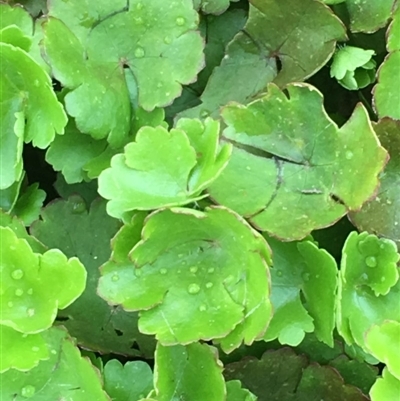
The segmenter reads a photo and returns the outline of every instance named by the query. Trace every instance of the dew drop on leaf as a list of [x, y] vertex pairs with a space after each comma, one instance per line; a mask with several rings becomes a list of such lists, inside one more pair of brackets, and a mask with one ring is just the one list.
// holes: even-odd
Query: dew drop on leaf
[[161, 268], [160, 271], [161, 274], [163, 275], [167, 274], [167, 269], [165, 268]]
[[353, 158], [353, 152], [349, 151], [346, 151], [345, 155], [346, 159], [350, 160], [351, 159]]
[[135, 57], [138, 58], [143, 58], [145, 54], [145, 52], [143, 48], [141, 47], [137, 47], [134, 53]]
[[375, 267], [377, 266], [377, 262], [376, 257], [372, 256], [370, 256], [365, 259], [365, 261], [366, 265], [371, 268]]
[[33, 293], [33, 289], [31, 288], [27, 290], [27, 294], [30, 295], [34, 294]]
[[308, 273], [304, 273], [303, 272], [302, 277], [305, 282], [309, 281], [310, 277], [310, 274]]
[[33, 347], [32, 348], [33, 353], [34, 352], [38, 352], [39, 351], [39, 347], [35, 346]]
[[214, 273], [215, 269], [215, 268], [212, 267], [208, 269], [208, 273]]
[[31, 385], [26, 385], [28, 386], [23, 387], [21, 391], [21, 395], [26, 398], [30, 398], [34, 396], [36, 391], [35, 387]]
[[278, 277], [282, 277], [283, 273], [281, 270], [277, 270], [277, 272], [276, 273]]
[[16, 280], [18, 280], [22, 278], [24, 274], [22, 270], [20, 269], [16, 269], [18, 270], [14, 270], [11, 274], [11, 277]]
[[193, 295], [199, 293], [200, 289], [200, 286], [198, 284], [194, 283], [193, 283], [188, 286], [188, 293]]
[[186, 21], [185, 22], [185, 18], [181, 17], [177, 17], [176, 19], [176, 23], [178, 26], [182, 26], [184, 25]]
[[18, 289], [15, 290], [15, 295], [19, 297], [20, 296], [22, 296], [24, 292], [23, 290], [18, 288]]
[[116, 282], [117, 281], [118, 281], [120, 277], [118, 276], [120, 275], [114, 274], [112, 277], [112, 281]]
[[196, 273], [198, 271], [198, 267], [197, 266], [194, 266], [190, 267], [190, 272], [192, 273]]
[[72, 207], [72, 213], [75, 214], [80, 214], [85, 212], [86, 210], [86, 206], [84, 201], [75, 201], [77, 202], [73, 202]]
[[172, 42], [172, 38], [170, 36], [166, 36], [164, 39], [164, 43], [166, 44], [170, 44]]
[[142, 274], [142, 270], [139, 268], [135, 268], [135, 275], [136, 277], [140, 277]]
[[207, 282], [205, 286], [207, 287], [205, 288], [209, 288], [208, 289], [212, 287], [213, 285], [213, 283], [211, 282]]
[[206, 311], [207, 307], [204, 305], [200, 305], [199, 310], [202, 312]]
[[32, 308], [28, 308], [30, 309], [27, 309], [27, 315], [30, 317], [34, 316], [35, 312], [36, 311]]
[[37, 80], [34, 80], [34, 85], [35, 87], [39, 87], [40, 84], [39, 80], [35, 79]]
[[138, 10], [142, 10], [143, 8], [143, 3], [139, 2], [136, 6], [137, 11]]
[[10, 301], [7, 303], [8, 307], [11, 307], [9, 308], [13, 307], [14, 303], [13, 305], [13, 302]]

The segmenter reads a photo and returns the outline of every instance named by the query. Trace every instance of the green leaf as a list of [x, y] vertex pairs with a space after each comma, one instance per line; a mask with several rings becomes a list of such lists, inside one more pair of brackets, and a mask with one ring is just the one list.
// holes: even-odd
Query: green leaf
[[39, 189], [39, 183], [34, 184], [29, 186], [22, 194], [17, 201], [13, 210], [13, 214], [14, 214], [23, 221], [26, 226], [30, 226], [32, 222], [38, 218], [45, 199], [46, 195], [45, 191]]
[[[232, 209], [249, 219], [259, 229], [275, 236], [289, 240], [302, 239], [313, 230], [331, 225], [350, 210], [356, 210], [375, 193], [378, 183], [378, 175], [386, 163], [387, 153], [380, 145], [363, 106], [359, 104], [348, 122], [340, 128], [327, 116], [322, 104], [322, 95], [314, 87], [304, 84], [292, 84], [287, 86], [288, 96], [271, 83], [266, 95], [246, 106], [231, 104], [223, 108], [222, 115], [227, 127], [221, 137], [235, 146], [230, 162], [221, 175], [207, 190], [215, 201]], [[361, 140], [364, 147], [359, 146]]]
[[399, 4], [397, 4], [392, 16], [392, 21], [387, 31], [387, 48], [388, 52], [392, 52], [396, 50], [400, 50], [400, 8]]
[[224, 375], [227, 380], [240, 379], [244, 386], [257, 396], [257, 401], [276, 401], [280, 400], [291, 401], [305, 401], [314, 400], [335, 401], [366, 401], [365, 397], [357, 388], [344, 383], [342, 378], [337, 371], [328, 366], [321, 366], [315, 363], [309, 364], [305, 355], [297, 355], [289, 348], [283, 348], [276, 351], [272, 350], [264, 353], [260, 360], [253, 357], [247, 357], [238, 362], [226, 365]]
[[[28, 52], [31, 45], [31, 41], [30, 37], [25, 36], [21, 29], [14, 25], [12, 25], [7, 27], [0, 30], [0, 42], [6, 43], [14, 46], [20, 48], [25, 51]], [[1, 8], [0, 11], [1, 14]]]
[[193, 0], [194, 6], [196, 9], [200, 10], [204, 13], [211, 14], [220, 14], [224, 12], [229, 6], [231, 1], [232, 2], [236, 2], [240, 0]]
[[153, 373], [147, 363], [141, 361], [127, 362], [124, 366], [117, 359], [113, 359], [108, 361], [104, 367], [104, 389], [113, 401], [136, 401], [146, 396], [153, 388]]
[[390, 53], [385, 59], [378, 71], [378, 82], [373, 91], [374, 97], [374, 105], [379, 117], [381, 118], [388, 117], [399, 120], [400, 118], [400, 94], [397, 89], [400, 85], [400, 76], [398, 73], [398, 67], [400, 64], [400, 50], [397, 50]]
[[20, 192], [21, 187], [25, 177], [25, 174], [23, 173], [19, 180], [14, 182], [12, 185], [5, 189], [0, 189], [0, 208], [5, 212], [11, 212], [15, 206], [17, 202]]
[[372, 326], [368, 331], [365, 338], [366, 346], [372, 355], [383, 363], [385, 363], [390, 373], [400, 380], [400, 354], [397, 349], [400, 336], [400, 322], [387, 320], [381, 324]]
[[386, 320], [400, 321], [400, 307], [398, 300], [400, 288], [399, 273], [396, 264], [400, 258], [396, 246], [392, 241], [385, 239], [379, 239], [375, 236], [367, 233], [358, 234], [354, 231], [349, 236], [344, 246], [339, 277], [339, 282], [337, 308], [337, 328], [339, 333], [349, 345], [355, 343], [362, 347], [364, 351], [369, 352], [365, 344], [365, 334], [370, 327], [375, 324], [380, 325]]
[[158, 401], [166, 401], [184, 399], [192, 401], [219, 400], [225, 399], [226, 394], [225, 383], [222, 374], [222, 364], [218, 359], [218, 353], [216, 349], [205, 344], [196, 343], [185, 346], [180, 345], [165, 347], [158, 343], [155, 356], [155, 393]]
[[[84, 348], [106, 353], [110, 352], [134, 356], [142, 353], [149, 356], [154, 350], [153, 340], [140, 334], [137, 329], [137, 314], [127, 313], [118, 308], [113, 308], [96, 294], [96, 289], [99, 276], [99, 266], [109, 259], [111, 252], [110, 241], [120, 227], [120, 223], [106, 214], [104, 200], [98, 199], [91, 204], [89, 211], [81, 196], [73, 195], [67, 200], [58, 200], [49, 205], [42, 211], [41, 220], [33, 224], [31, 231], [34, 236], [50, 247], [56, 247], [60, 249], [69, 257], [76, 256], [81, 260], [87, 271], [88, 276], [87, 285], [83, 294], [75, 303], [58, 315], [64, 318], [62, 323]], [[135, 340], [139, 345], [140, 351], [131, 347]], [[87, 233], [93, 233], [95, 229], [94, 237]], [[140, 231], [141, 225], [135, 229]]]
[[330, 9], [318, 1], [308, 0], [299, 1], [295, 0], [287, 0], [283, 3], [279, 0], [251, 0], [249, 22], [246, 26], [246, 32], [259, 46], [267, 51], [272, 56], [280, 59], [282, 67], [274, 82], [280, 86], [296, 81], [301, 81], [311, 76], [324, 66], [334, 52], [336, 41], [343, 41], [347, 39], [344, 25], [333, 13]]
[[86, 275], [84, 268], [77, 258], [67, 259], [63, 253], [57, 249], [49, 250], [42, 255], [34, 253], [26, 240], [18, 238], [14, 232], [9, 228], [0, 227], [2, 268], [1, 275], [1, 316], [0, 323], [8, 326], [23, 333], [36, 333], [50, 327], [55, 319], [57, 310], [65, 308], [76, 300], [82, 293], [85, 287]]
[[130, 98], [124, 70], [128, 68], [134, 79], [137, 89], [138, 105], [147, 110], [168, 105], [172, 100], [180, 95], [183, 84], [188, 84], [193, 81], [203, 65], [203, 44], [199, 33], [195, 31], [198, 24], [198, 15], [193, 9], [192, 0], [177, 0], [168, 4], [160, 0], [148, 2], [132, 0], [127, 7], [124, 1], [114, 5], [104, 1], [100, 2], [87, 1], [83, 3], [75, 0], [62, 4], [55, 2], [50, 4], [49, 12], [51, 16], [45, 25], [45, 37], [44, 46], [55, 76], [62, 84], [72, 90], [65, 98], [67, 112], [75, 118], [79, 131], [89, 134], [96, 139], [107, 138], [109, 143], [116, 147], [121, 145], [128, 134], [131, 116]]
[[381, 0], [377, 1], [359, 0], [346, 0], [347, 9], [350, 19], [350, 28], [352, 32], [361, 32], [372, 33], [385, 26], [391, 14], [391, 12], [396, 0]]
[[227, 395], [226, 401], [255, 401], [257, 400], [256, 396], [246, 389], [243, 389], [239, 380], [233, 380], [226, 383]]
[[392, 240], [396, 243], [400, 251], [400, 195], [398, 189], [400, 186], [400, 122], [389, 118], [385, 118], [374, 124], [374, 129], [382, 145], [389, 152], [390, 158], [388, 163], [380, 177], [381, 184], [375, 198], [364, 204], [360, 211], [350, 213], [349, 217], [355, 226], [361, 231], [367, 231]]
[[23, 8], [19, 6], [13, 7], [5, 2], [0, 5], [0, 31], [4, 29], [13, 25], [17, 27], [22, 31], [24, 35], [28, 37], [32, 36], [33, 30], [33, 22], [31, 16]]
[[[367, 86], [375, 80], [375, 62], [371, 57], [376, 53], [372, 50], [366, 50], [352, 46], [346, 46], [341, 48], [335, 53], [331, 67], [330, 74], [331, 72], [331, 77], [335, 77], [341, 85], [350, 90], [356, 90]], [[367, 79], [365, 82], [359, 79], [363, 78], [362, 73], [367, 71], [373, 77], [371, 81]]]
[[37, 366], [41, 360], [45, 360], [49, 358], [49, 351], [41, 333], [37, 334], [22, 334], [9, 327], [0, 324], [0, 381], [1, 379], [1, 374], [10, 369], [16, 369], [22, 371], [27, 371]]
[[105, 198], [110, 200], [107, 206], [107, 210], [110, 215], [119, 218], [126, 212], [134, 210], [149, 210], [167, 206], [184, 205], [200, 198], [199, 193], [219, 175], [227, 163], [231, 149], [230, 145], [218, 149], [219, 123], [208, 118], [204, 124], [197, 120], [187, 120], [181, 121], [176, 129], [167, 130], [161, 126], [156, 128], [144, 127], [139, 130], [135, 142], [126, 145], [124, 153], [113, 157], [110, 168], [101, 173], [99, 180], [99, 193]]
[[[271, 271], [272, 286], [271, 293], [271, 298], [274, 314], [264, 338], [265, 342], [278, 338], [280, 343], [296, 346], [302, 342], [306, 332], [314, 331], [318, 339], [333, 347], [333, 331], [335, 324], [334, 314], [335, 306], [335, 297], [337, 286], [337, 268], [334, 259], [324, 250], [320, 249], [310, 241], [284, 243], [272, 238], [266, 238], [272, 249], [273, 259], [273, 267]], [[304, 305], [301, 299], [304, 298]]]
[[125, 310], [141, 310], [139, 324], [140, 331], [147, 334], [156, 334], [157, 339], [164, 345], [193, 342], [202, 339], [221, 339], [223, 350], [233, 350], [243, 342], [250, 344], [264, 333], [271, 315], [271, 306], [268, 297], [268, 265], [270, 258], [269, 249], [264, 239], [232, 212], [222, 208], [211, 208], [203, 212], [187, 209], [176, 209], [157, 212], [148, 217], [142, 233], [142, 239], [130, 253], [130, 261], [103, 265], [98, 293], [110, 303], [122, 304]]
[[382, 375], [382, 378], [378, 379], [372, 388], [370, 392], [371, 399], [372, 401], [395, 400], [398, 395], [400, 391], [400, 380], [396, 379], [389, 371], [387, 368], [384, 368]]
[[50, 350], [50, 359], [42, 361], [34, 368], [25, 373], [12, 369], [0, 375], [2, 385], [0, 389], [0, 400], [24, 400], [28, 398], [33, 401], [69, 399], [75, 401], [85, 401], [89, 400], [104, 401], [110, 400], [103, 390], [98, 370], [92, 366], [88, 358], [82, 358], [78, 349], [65, 330], [60, 328], [52, 328], [42, 333], [46, 343], [46, 345]]

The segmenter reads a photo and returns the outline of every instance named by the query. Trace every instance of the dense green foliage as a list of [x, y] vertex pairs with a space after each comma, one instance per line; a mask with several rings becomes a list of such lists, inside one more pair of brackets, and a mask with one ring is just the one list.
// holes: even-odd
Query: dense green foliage
[[394, 0], [9, 0], [0, 6], [0, 401], [256, 401], [394, 401], [400, 393], [400, 3]]

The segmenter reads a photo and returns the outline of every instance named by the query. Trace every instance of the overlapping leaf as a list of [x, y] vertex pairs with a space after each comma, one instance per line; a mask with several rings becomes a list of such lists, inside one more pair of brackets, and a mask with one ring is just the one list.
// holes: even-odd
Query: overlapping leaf
[[198, 17], [191, 0], [176, 0], [169, 2], [158, 0], [147, 2], [132, 0], [127, 6], [125, 1], [114, 2], [89, 0], [82, 2], [77, 0], [65, 2], [58, 0], [51, 3], [49, 9], [50, 17], [45, 26], [45, 35], [44, 46], [55, 76], [63, 85], [72, 90], [65, 98], [67, 112], [74, 117], [81, 132], [89, 134], [96, 139], [107, 138], [109, 143], [116, 147], [121, 146], [129, 132], [131, 116], [130, 94], [127, 87], [126, 74], [130, 75], [137, 91], [136, 95], [139, 105], [148, 111], [168, 104], [181, 93], [181, 85], [194, 81], [203, 64], [203, 42], [197, 31]]
[[224, 400], [226, 395], [225, 383], [222, 374], [222, 365], [218, 358], [218, 354], [216, 349], [205, 344], [195, 343], [185, 346], [180, 345], [165, 347], [158, 343], [155, 358], [155, 393], [153, 396], [159, 401], [169, 401], [175, 399], [179, 399], [195, 401], [216, 400]]
[[400, 321], [400, 307], [399, 300], [400, 284], [397, 263], [400, 258], [395, 245], [392, 241], [385, 239], [379, 239], [375, 236], [367, 233], [359, 234], [352, 232], [345, 243], [339, 276], [339, 283], [337, 307], [337, 328], [339, 333], [349, 345], [355, 343], [369, 353], [369, 349], [366, 345], [365, 335], [372, 325], [380, 325], [386, 320]]
[[391, 399], [395, 400], [398, 395], [400, 391], [400, 380], [396, 379], [389, 371], [387, 368], [384, 368], [382, 375], [382, 378], [378, 379], [372, 388], [370, 392], [371, 400], [374, 401], [391, 400]]
[[271, 307], [269, 299], [269, 274], [267, 264], [270, 258], [269, 249], [264, 239], [249, 227], [234, 213], [222, 208], [213, 208], [203, 212], [186, 209], [167, 210], [152, 214], [147, 220], [142, 233], [142, 239], [133, 249], [130, 254], [131, 261], [109, 262], [102, 267], [102, 276], [99, 283], [99, 294], [113, 304], [122, 304], [126, 310], [140, 310], [139, 328], [144, 333], [155, 334], [162, 344], [190, 343], [202, 339], [221, 339], [223, 350], [234, 350], [244, 341], [248, 345], [264, 333], [271, 315]]
[[218, 141], [219, 133], [219, 123], [210, 119], [206, 120], [203, 125], [199, 120], [186, 120], [179, 120], [178, 127], [169, 131], [160, 126], [156, 128], [144, 127], [138, 131], [135, 142], [125, 145], [124, 154], [115, 155], [112, 159], [110, 168], [102, 172], [99, 178], [99, 193], [105, 198], [110, 200], [107, 206], [108, 213], [112, 216], [120, 218], [127, 212], [137, 209], [142, 210], [149, 210], [167, 206], [184, 205], [200, 198], [200, 192], [216, 179], [228, 162], [231, 150], [231, 145], [225, 145], [219, 149]]
[[[102, 352], [111, 352], [129, 355], [151, 354], [155, 346], [151, 338], [147, 339], [137, 331], [137, 314], [127, 314], [119, 308], [112, 308], [96, 294], [96, 290], [99, 273], [98, 267], [110, 257], [111, 252], [110, 241], [120, 226], [119, 222], [106, 214], [104, 201], [99, 199], [92, 203], [89, 210], [82, 198], [77, 195], [73, 195], [67, 200], [59, 200], [49, 205], [42, 211], [41, 220], [33, 224], [31, 231], [34, 236], [50, 247], [56, 247], [62, 250], [69, 257], [78, 256], [86, 268], [88, 275], [88, 282], [85, 290], [81, 297], [72, 305], [59, 314], [63, 319], [62, 323], [74, 337], [76, 337], [79, 343], [87, 348]], [[140, 352], [133, 346], [137, 340], [139, 344]]]
[[41, 254], [34, 253], [26, 240], [18, 238], [14, 231], [7, 227], [0, 227], [1, 245], [1, 252], [0, 309], [0, 323], [23, 333], [37, 333], [50, 327], [55, 319], [58, 309], [64, 309], [80, 296], [86, 286], [86, 271], [77, 258], [67, 259], [63, 253], [57, 249], [53, 249]]
[[105, 364], [103, 373], [104, 377], [104, 389], [113, 401], [137, 401], [145, 397], [153, 388], [153, 373], [148, 364], [142, 361], [127, 362], [124, 366], [117, 359], [113, 359]]
[[391, 15], [391, 12], [396, 0], [381, 0], [377, 1], [359, 0], [346, 0], [346, 4], [350, 20], [350, 29], [354, 32], [364, 32], [371, 33], [377, 31], [379, 28], [384, 27]]
[[[271, 272], [272, 285], [271, 294], [271, 300], [275, 312], [263, 340], [269, 341], [278, 338], [280, 343], [295, 346], [301, 343], [306, 333], [314, 331], [319, 340], [333, 347], [333, 331], [335, 323], [335, 297], [337, 285], [337, 270], [335, 260], [324, 250], [320, 249], [311, 241], [283, 243], [271, 238], [267, 238], [273, 252], [273, 268]], [[305, 299], [304, 305], [301, 298]]]
[[27, 371], [38, 365], [41, 360], [45, 360], [49, 358], [49, 351], [41, 333], [35, 334], [23, 334], [9, 327], [0, 324], [0, 374], [10, 369], [16, 369], [22, 371]]
[[378, 185], [378, 175], [386, 163], [387, 153], [380, 145], [363, 106], [358, 105], [349, 121], [339, 129], [324, 111], [321, 94], [313, 87], [303, 84], [292, 84], [288, 86], [288, 97], [274, 85], [270, 83], [267, 95], [245, 106], [234, 104], [226, 106], [221, 113], [227, 126], [223, 133], [223, 139], [234, 144], [234, 150], [230, 161], [221, 175], [208, 190], [213, 199], [247, 217], [258, 228], [280, 238], [291, 240], [303, 238], [313, 230], [332, 224], [351, 210], [357, 210], [373, 195]]
[[2, 144], [0, 156], [1, 166], [0, 189], [7, 188], [20, 179], [22, 172], [22, 144], [32, 142], [34, 146], [45, 148], [51, 143], [56, 133], [62, 134], [67, 121], [62, 105], [57, 100], [52, 88], [50, 79], [46, 72], [25, 52], [21, 49], [5, 43], [0, 43], [1, 70], [0, 87], [0, 103], [2, 104], [0, 116], [0, 139]]
[[374, 129], [382, 145], [390, 153], [390, 159], [388, 163], [380, 177], [381, 184], [375, 198], [363, 205], [360, 211], [350, 214], [351, 221], [355, 224], [360, 231], [368, 231], [392, 240], [397, 244], [400, 251], [400, 149], [400, 122], [388, 118], [384, 118], [374, 125]]
[[57, 400], [68, 399], [76, 401], [85, 401], [89, 400], [104, 401], [110, 400], [103, 390], [99, 373], [91, 364], [88, 358], [83, 358], [72, 340], [64, 329], [58, 328], [52, 328], [42, 333], [46, 346], [50, 351], [48, 360], [42, 361], [34, 368], [27, 372], [22, 372], [12, 369], [0, 375], [0, 380], [2, 384], [0, 388], [0, 400], [22, 400], [29, 399], [33, 401], [46, 400]]
[[378, 83], [374, 88], [373, 92], [374, 96], [374, 105], [379, 117], [390, 117], [399, 120], [400, 118], [400, 94], [397, 89], [400, 85], [400, 76], [398, 73], [398, 68], [400, 64], [400, 35], [398, 34], [400, 21], [400, 7], [397, 8], [393, 15], [393, 20], [387, 31], [387, 39], [386, 46], [389, 53], [381, 65], [378, 71]]
[[240, 0], [193, 0], [194, 7], [199, 10], [200, 10], [205, 13], [212, 14], [220, 14], [224, 12], [229, 6], [231, 1], [232, 2], [236, 2]]
[[238, 380], [232, 380], [226, 383], [227, 394], [227, 396], [226, 400], [229, 401], [255, 401], [257, 400], [256, 396], [246, 389], [242, 388], [241, 382]]
[[337, 371], [328, 366], [321, 366], [314, 363], [310, 365], [305, 355], [296, 355], [294, 351], [289, 348], [283, 348], [278, 350], [265, 352], [260, 360], [253, 357], [245, 358], [241, 361], [229, 364], [225, 368], [224, 373], [225, 379], [240, 379], [245, 387], [258, 397], [257, 401], [277, 401], [282, 400], [305, 401], [314, 400], [335, 401], [339, 400], [348, 401], [365, 401], [369, 399], [355, 387], [344, 383], [342, 378]]

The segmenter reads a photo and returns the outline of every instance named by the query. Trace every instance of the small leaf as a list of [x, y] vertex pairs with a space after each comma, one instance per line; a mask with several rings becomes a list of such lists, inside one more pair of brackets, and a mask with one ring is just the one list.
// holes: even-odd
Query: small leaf
[[113, 401], [136, 401], [146, 396], [153, 388], [153, 373], [148, 364], [141, 361], [127, 362], [124, 366], [117, 359], [112, 359], [105, 364], [104, 369], [104, 389]]
[[27, 371], [37, 366], [41, 360], [45, 360], [49, 358], [49, 351], [41, 333], [39, 334], [22, 334], [9, 327], [0, 324], [0, 353], [1, 357], [0, 362], [0, 374], [10, 369], [14, 369], [22, 371]]
[[227, 163], [232, 146], [223, 146], [221, 150], [217, 151], [219, 130], [219, 123], [210, 119], [203, 124], [197, 120], [183, 120], [178, 124], [178, 128], [168, 131], [161, 126], [156, 128], [148, 127], [141, 128], [136, 136], [136, 141], [125, 146], [124, 154], [113, 156], [110, 168], [101, 173], [99, 180], [99, 192], [104, 198], [112, 200], [108, 203], [107, 210], [110, 215], [119, 218], [126, 212], [134, 210], [149, 210], [169, 206], [184, 205], [200, 198], [199, 193], [219, 175]]
[[349, 236], [344, 246], [339, 278], [337, 309], [337, 328], [339, 333], [348, 344], [358, 344], [365, 352], [369, 352], [365, 342], [365, 334], [372, 325], [380, 325], [386, 320], [392, 320], [400, 322], [400, 305], [398, 301], [400, 285], [397, 263], [400, 258], [395, 245], [392, 241], [385, 239], [379, 239], [375, 236], [364, 232], [360, 234], [353, 232]]
[[108, 397], [103, 390], [99, 372], [90, 362], [88, 358], [81, 357], [79, 350], [63, 328], [52, 328], [42, 333], [47, 347], [50, 351], [50, 358], [41, 362], [35, 367], [27, 372], [22, 372], [12, 369], [0, 375], [2, 386], [0, 390], [0, 397], [5, 400], [17, 399], [22, 400], [29, 399], [33, 401], [40, 400], [55, 400], [70, 399], [76, 401], [94, 400], [99, 401], [110, 401]]
[[385, 366], [382, 373], [382, 378], [378, 379], [372, 388], [370, 392], [371, 399], [372, 401], [395, 400], [400, 392], [400, 380], [396, 379], [389, 371]]
[[57, 249], [49, 250], [42, 255], [34, 253], [26, 240], [18, 238], [14, 232], [9, 228], [0, 227], [2, 268], [1, 273], [1, 289], [0, 293], [1, 307], [1, 316], [0, 323], [8, 326], [23, 333], [37, 333], [50, 327], [55, 319], [58, 309], [64, 309], [78, 298], [84, 290], [86, 281], [86, 271], [77, 258], [68, 259]]
[[242, 388], [241, 382], [238, 380], [232, 380], [226, 383], [227, 394], [227, 396], [226, 400], [229, 401], [256, 401], [257, 397], [250, 392], [249, 390]]
[[142, 239], [133, 249], [130, 254], [131, 261], [109, 262], [103, 266], [98, 291], [101, 296], [113, 304], [121, 304], [127, 310], [141, 310], [139, 324], [140, 331], [147, 334], [155, 334], [161, 343], [166, 345], [191, 343], [200, 339], [221, 339], [223, 350], [233, 350], [243, 342], [250, 344], [265, 331], [272, 310], [268, 296], [268, 263], [270, 259], [269, 249], [264, 239], [232, 212], [222, 208], [213, 208], [203, 212], [186, 209], [177, 209], [155, 212], [147, 218], [142, 234]]
[[400, 354], [398, 350], [398, 343], [400, 336], [400, 321], [390, 321], [388, 320], [379, 325], [372, 326], [366, 334], [365, 342], [368, 349], [373, 356], [386, 365], [390, 373], [400, 380]]
[[158, 343], [155, 356], [155, 393], [158, 401], [182, 400], [198, 401], [213, 400], [224, 400], [226, 395], [225, 383], [222, 374], [222, 365], [218, 358], [218, 354], [216, 349], [205, 344], [196, 343], [185, 346], [180, 345], [165, 347]]
[[46, 195], [45, 191], [39, 189], [39, 184], [35, 183], [35, 184], [29, 186], [18, 199], [13, 210], [13, 214], [14, 214], [23, 221], [26, 226], [30, 226], [32, 222], [39, 218], [40, 210], [42, 208]]

